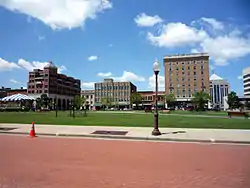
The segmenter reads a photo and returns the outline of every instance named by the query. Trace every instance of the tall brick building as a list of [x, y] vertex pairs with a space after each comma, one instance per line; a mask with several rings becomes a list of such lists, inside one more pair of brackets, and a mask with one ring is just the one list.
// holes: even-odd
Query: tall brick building
[[194, 54], [170, 55], [164, 57], [165, 77], [165, 93], [168, 94], [173, 93], [178, 101], [190, 101], [193, 94], [199, 91], [204, 91], [209, 93], [209, 55], [205, 53], [198, 53]]
[[55, 67], [51, 61], [49, 64], [45, 66], [43, 70], [37, 69], [35, 69], [31, 72], [29, 72], [29, 80], [27, 85], [27, 89], [28, 95], [30, 95], [36, 98], [40, 97], [43, 93], [47, 94], [50, 99], [54, 102], [58, 104], [58, 108], [61, 109], [66, 109], [69, 107], [69, 103], [72, 102], [73, 99], [75, 95], [80, 95], [81, 91], [81, 83], [79, 79], [76, 79], [72, 77], [69, 77], [63, 74], [59, 74], [56, 65]]

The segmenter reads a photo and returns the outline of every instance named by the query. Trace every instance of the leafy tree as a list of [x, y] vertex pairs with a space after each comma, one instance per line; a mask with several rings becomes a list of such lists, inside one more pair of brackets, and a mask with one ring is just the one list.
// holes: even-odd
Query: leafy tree
[[75, 108], [79, 110], [81, 107], [84, 107], [86, 100], [86, 98], [84, 96], [76, 95], [73, 100], [73, 104]]
[[137, 93], [139, 92], [135, 92], [133, 93], [132, 93], [130, 98], [131, 104], [132, 106], [132, 104], [136, 104], [136, 108], [138, 108], [138, 105], [142, 102], [142, 98], [141, 94]]
[[165, 100], [168, 106], [172, 106], [176, 99], [174, 94], [169, 94], [164, 96], [165, 98]]
[[101, 104], [106, 107], [110, 108], [112, 106], [112, 102], [113, 102], [112, 98], [108, 97], [105, 97], [101, 98]]
[[38, 97], [36, 100], [36, 109], [41, 109], [41, 98]]
[[237, 93], [233, 91], [229, 93], [228, 96], [227, 102], [229, 106], [229, 109], [236, 109], [240, 107], [241, 105], [239, 98], [236, 94]]
[[40, 97], [41, 101], [41, 106], [44, 107], [48, 107], [50, 100], [48, 96], [46, 96], [48, 95], [44, 93], [44, 95], [43, 93]]
[[205, 105], [210, 99], [210, 98], [209, 94], [203, 91], [202, 91], [195, 93], [193, 98], [192, 101], [196, 106], [197, 104], [197, 110], [200, 111], [204, 110]]

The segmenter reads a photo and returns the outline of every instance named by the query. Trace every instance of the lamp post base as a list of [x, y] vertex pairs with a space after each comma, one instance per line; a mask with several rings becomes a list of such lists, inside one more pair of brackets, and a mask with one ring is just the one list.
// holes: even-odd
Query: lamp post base
[[161, 131], [160, 133], [159, 129], [154, 129], [152, 132], [153, 137], [154, 136], [158, 136], [161, 135]]

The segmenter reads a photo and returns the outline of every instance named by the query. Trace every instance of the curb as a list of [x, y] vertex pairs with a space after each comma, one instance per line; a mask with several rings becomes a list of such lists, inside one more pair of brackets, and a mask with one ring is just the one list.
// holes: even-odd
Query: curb
[[[223, 140], [215, 140], [211, 139], [207, 140], [193, 139], [182, 139], [164, 138], [157, 137], [153, 138], [145, 137], [127, 136], [122, 136], [106, 135], [102, 135], [84, 134], [79, 135], [73, 134], [67, 134], [49, 133], [36, 133], [36, 135], [41, 136], [63, 137], [74, 137], [78, 138], [82, 137], [87, 138], [97, 138], [116, 139], [134, 140], [155, 141], [160, 141], [165, 142], [163, 141], [170, 142], [184, 142], [203, 143], [210, 143], [229, 144], [250, 144], [250, 141], [241, 141]], [[26, 135], [29, 133], [19, 132], [14, 132], [0, 131], [0, 134], [11, 134], [22, 135]]]

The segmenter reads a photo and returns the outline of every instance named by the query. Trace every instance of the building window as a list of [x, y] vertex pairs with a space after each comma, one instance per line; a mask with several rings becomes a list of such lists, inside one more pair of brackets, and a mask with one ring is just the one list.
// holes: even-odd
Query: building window
[[202, 71], [204, 68], [202, 65], [201, 67]]
[[183, 77], [182, 80], [183, 81], [186, 79]]
[[182, 72], [183, 76], [185, 73], [186, 72]]
[[196, 70], [196, 66], [194, 66], [194, 70]]
[[202, 74], [204, 74], [202, 70], [201, 73]]
[[177, 72], [179, 69], [180, 68], [176, 68]]
[[196, 75], [196, 72], [194, 72], [194, 75]]
[[188, 65], [188, 70], [190, 70], [190, 67]]

